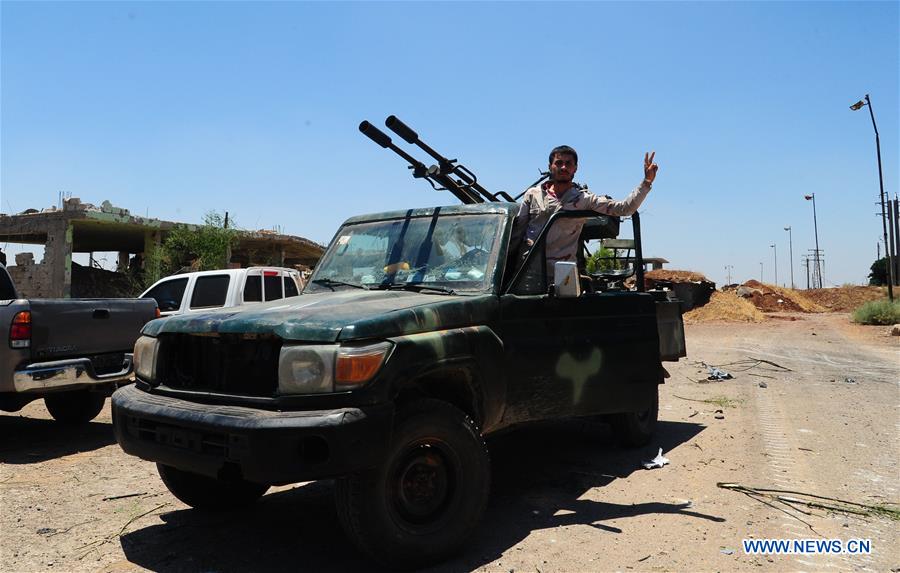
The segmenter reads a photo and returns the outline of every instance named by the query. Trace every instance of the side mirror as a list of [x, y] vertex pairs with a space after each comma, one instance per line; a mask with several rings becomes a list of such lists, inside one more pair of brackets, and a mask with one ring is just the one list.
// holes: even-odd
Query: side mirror
[[554, 292], [557, 297], [566, 298], [577, 297], [581, 295], [580, 280], [576, 262], [557, 261], [554, 266]]

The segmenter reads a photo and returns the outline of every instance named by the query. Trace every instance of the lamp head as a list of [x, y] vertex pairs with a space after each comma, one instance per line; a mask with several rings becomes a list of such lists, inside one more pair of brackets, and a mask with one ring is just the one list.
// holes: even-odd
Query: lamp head
[[863, 100], [859, 100], [859, 101], [852, 105], [850, 107], [851, 110], [856, 111], [860, 109], [864, 106], [868, 104]]

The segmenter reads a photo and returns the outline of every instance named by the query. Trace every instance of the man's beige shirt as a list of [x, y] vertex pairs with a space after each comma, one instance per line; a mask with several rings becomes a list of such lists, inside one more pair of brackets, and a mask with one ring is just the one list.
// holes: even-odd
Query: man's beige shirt
[[[513, 237], [513, 245], [518, 244], [520, 257], [524, 257], [546, 223], [553, 214], [561, 210], [587, 210], [611, 216], [627, 216], [635, 213], [651, 189], [651, 184], [643, 182], [622, 201], [617, 201], [607, 196], [596, 195], [588, 191], [587, 187], [572, 186], [558, 198], [549, 193], [545, 185], [532, 187], [526, 191], [514, 224]], [[579, 218], [559, 219], [549, 231], [546, 241], [547, 266], [551, 273], [555, 261], [575, 261], [584, 220]]]

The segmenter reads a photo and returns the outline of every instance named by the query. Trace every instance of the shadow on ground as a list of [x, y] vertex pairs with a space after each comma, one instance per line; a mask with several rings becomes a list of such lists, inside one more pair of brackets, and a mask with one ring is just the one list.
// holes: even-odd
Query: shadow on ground
[[[640, 460], [653, 457], [660, 446], [666, 452], [693, 438], [703, 430], [703, 425], [661, 421], [653, 444], [645, 448], [632, 450], [618, 449], [612, 444], [606, 427], [571, 422], [537, 426], [510, 432], [490, 441], [493, 469], [492, 497], [482, 522], [458, 557], [435, 567], [432, 571], [469, 571], [492, 562], [536, 530], [572, 524], [593, 525], [599, 532], [618, 533], [618, 529], [602, 522], [648, 514], [677, 513], [701, 520], [724, 521], [719, 517], [693, 512], [685, 506], [648, 500], [644, 503], [622, 505], [578, 499], [589, 489], [602, 488], [617, 479], [624, 479], [640, 468]], [[122, 547], [129, 561], [153, 571], [280, 571], [288, 569], [302, 571], [340, 570], [349, 572], [374, 570], [373, 564], [353, 548], [342, 532], [332, 501], [332, 481], [319, 481], [267, 495], [251, 509], [238, 513], [211, 514], [189, 509], [173, 511], [162, 515], [164, 523], [134, 531], [121, 537]]]
[[112, 425], [108, 423], [92, 422], [81, 425], [65, 425], [50, 419], [38, 419], [12, 415], [0, 417], [0, 435], [4, 436], [0, 449], [0, 463], [9, 464], [31, 464], [76, 453], [95, 450], [115, 443]]

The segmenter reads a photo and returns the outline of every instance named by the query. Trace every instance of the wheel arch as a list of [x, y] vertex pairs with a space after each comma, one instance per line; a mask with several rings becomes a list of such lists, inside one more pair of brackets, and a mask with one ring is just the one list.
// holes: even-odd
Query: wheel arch
[[470, 417], [480, 428], [483, 424], [485, 415], [479, 377], [470, 363], [455, 363], [442, 365], [413, 377], [399, 388], [395, 397], [395, 403], [400, 407], [413, 401], [424, 398], [432, 398], [446, 402], [456, 407]]

